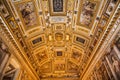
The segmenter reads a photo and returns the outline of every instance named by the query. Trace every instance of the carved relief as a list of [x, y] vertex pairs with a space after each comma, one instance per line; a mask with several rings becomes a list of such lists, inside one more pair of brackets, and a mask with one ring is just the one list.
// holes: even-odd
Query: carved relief
[[21, 79], [22, 80], [32, 80], [31, 76], [24, 70], [23, 72], [22, 70]]
[[65, 64], [59, 63], [61, 64], [57, 63], [59, 64], [55, 64], [55, 71], [64, 71], [65, 69]]
[[9, 16], [10, 15], [5, 5], [4, 6], [3, 0], [0, 0], [0, 12], [5, 18]]
[[39, 69], [41, 73], [50, 73], [51, 71], [51, 62], [47, 62], [41, 66], [40, 65], [40, 69]]
[[70, 72], [77, 73], [79, 68], [77, 65], [70, 61], [68, 61], [68, 72]]
[[99, 23], [99, 27], [104, 28], [108, 20], [109, 19], [104, 16], [103, 15]]
[[74, 7], [73, 8], [74, 4], [74, 0], [68, 0], [68, 4], [67, 7], [68, 11], [72, 11]]
[[120, 1], [118, 0], [110, 0], [110, 2], [107, 8], [106, 13], [107, 17], [108, 15], [109, 17], [114, 10], [117, 3], [118, 2]]
[[[50, 17], [50, 21], [51, 23], [57, 23], [57, 25], [55, 24], [56, 26], [61, 26], [62, 25], [62, 26], [65, 26], [63, 24], [58, 24], [58, 23], [66, 23], [67, 22], [67, 19], [65, 17], [55, 16], [54, 17]], [[63, 27], [61, 27], [61, 29], [63, 29]], [[60, 27], [59, 27], [60, 28]]]
[[48, 4], [48, 0], [42, 0], [43, 5], [42, 5], [46, 13], [48, 13], [48, 6], [49, 8]]
[[[59, 24], [57, 23], [52, 25], [54, 25], [54, 30], [58, 31], [63, 30], [65, 30], [65, 24]], [[59, 19], [59, 16], [57, 19], [57, 16], [55, 21], [57, 21], [58, 18], [59, 21], [63, 19]], [[64, 21], [63, 20], [63, 22], [64, 22]]]
[[64, 59], [55, 59], [54, 64], [54, 72], [57, 73], [62, 73], [60, 72], [65, 73], [66, 66], [65, 61]]
[[48, 57], [45, 50], [42, 51], [36, 54], [36, 56], [39, 62], [41, 62], [47, 59]]
[[79, 51], [73, 50], [72, 49], [72, 53], [71, 58], [72, 58], [77, 61], [81, 61], [80, 60], [82, 56], [82, 55]]

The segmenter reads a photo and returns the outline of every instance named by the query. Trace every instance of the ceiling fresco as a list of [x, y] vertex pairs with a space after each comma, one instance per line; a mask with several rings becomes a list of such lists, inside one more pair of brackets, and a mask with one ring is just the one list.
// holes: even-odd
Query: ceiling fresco
[[24, 25], [24, 29], [27, 30], [25, 29], [30, 29], [31, 27], [35, 27], [40, 25], [39, 20], [39, 18], [37, 18], [38, 16], [37, 10], [33, 1], [26, 1], [28, 2], [23, 2], [16, 4], [15, 4], [17, 9], [19, 12], [18, 13], [21, 18], [20, 18]]
[[[81, 5], [79, 9], [81, 10], [78, 12], [78, 17], [77, 24], [83, 27], [90, 28], [91, 28], [95, 18], [96, 18], [96, 14], [98, 10], [99, 6], [99, 1], [96, 1], [92, 0], [94, 1], [90, 0], [92, 1], [88, 0], [82, 0], [80, 5]], [[82, 9], [81, 7], [82, 5]]]
[[[0, 3], [0, 13], [3, 13], [2, 17], [4, 17], [11, 32], [14, 36], [13, 36], [20, 47], [26, 54], [25, 54], [30, 62], [32, 66], [40, 78], [53, 78], [72, 77], [79, 78], [82, 74], [83, 70], [87, 63], [87, 62], [92, 54], [93, 49], [95, 48], [97, 43], [102, 39], [101, 36], [107, 27], [112, 15], [116, 11], [114, 11], [117, 7], [119, 3], [119, 0], [5, 0], [1, 0]], [[7, 11], [8, 6], [11, 11], [12, 12]]]

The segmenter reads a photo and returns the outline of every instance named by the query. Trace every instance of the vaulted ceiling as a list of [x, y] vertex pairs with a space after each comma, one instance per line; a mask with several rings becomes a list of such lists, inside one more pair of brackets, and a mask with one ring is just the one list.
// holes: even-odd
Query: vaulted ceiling
[[[0, 3], [0, 7], [2, 15], [1, 19], [2, 18], [4, 17], [7, 23], [8, 28], [19, 46], [25, 53], [24, 55], [28, 58], [31, 64], [35, 70], [38, 75], [42, 78], [51, 77], [72, 77], [79, 78], [85, 67], [87, 62], [89, 59], [91, 55], [94, 48], [101, 38], [102, 33], [106, 30], [109, 23], [115, 12], [116, 11], [118, 10], [119, 0], [1, 0]], [[116, 17], [116, 21], [119, 17], [119, 14], [117, 19]]]

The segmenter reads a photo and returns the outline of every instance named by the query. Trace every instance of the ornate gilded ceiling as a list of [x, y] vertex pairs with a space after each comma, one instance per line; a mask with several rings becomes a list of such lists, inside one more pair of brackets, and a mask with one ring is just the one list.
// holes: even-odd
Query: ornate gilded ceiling
[[1, 19], [4, 18], [5, 23], [7, 22], [8, 29], [9, 29], [15, 40], [20, 47], [25, 53], [26, 58], [28, 58], [31, 64], [36, 72], [40, 78], [53, 77], [74, 77], [79, 78], [82, 73], [85, 66], [92, 53], [93, 50], [96, 45], [101, 38], [102, 32], [104, 32], [108, 25], [114, 14], [113, 13], [119, 8], [118, 6], [120, 1], [118, 0], [0, 0]]

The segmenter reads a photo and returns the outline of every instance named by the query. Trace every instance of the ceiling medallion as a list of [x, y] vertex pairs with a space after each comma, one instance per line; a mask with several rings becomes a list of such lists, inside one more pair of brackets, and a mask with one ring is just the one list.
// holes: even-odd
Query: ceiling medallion
[[63, 33], [56, 33], [55, 36], [55, 40], [60, 41], [64, 40], [63, 39]]

